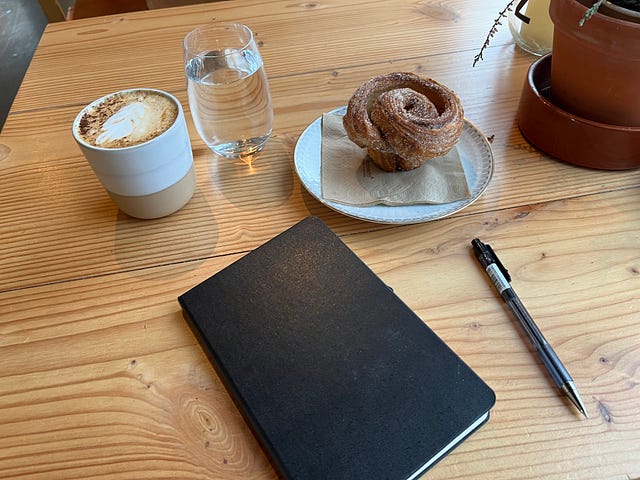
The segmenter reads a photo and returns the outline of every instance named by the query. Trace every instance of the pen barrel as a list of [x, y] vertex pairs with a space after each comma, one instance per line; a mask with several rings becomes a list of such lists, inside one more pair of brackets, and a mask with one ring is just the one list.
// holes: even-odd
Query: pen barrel
[[573, 380], [551, 346], [547, 341], [529, 314], [513, 289], [510, 288], [502, 292], [503, 298], [509, 305], [514, 314], [519, 321], [531, 343], [545, 367], [549, 372], [555, 384], [560, 388], [565, 384]]
[[542, 345], [547, 343], [547, 342], [543, 335], [515, 292], [512, 288], [509, 288], [504, 290], [501, 294], [503, 298], [521, 324], [534, 347], [538, 350]]
[[573, 381], [571, 377], [553, 349], [547, 342], [542, 348], [537, 350], [541, 360], [549, 372], [557, 387], [562, 388], [565, 384]]

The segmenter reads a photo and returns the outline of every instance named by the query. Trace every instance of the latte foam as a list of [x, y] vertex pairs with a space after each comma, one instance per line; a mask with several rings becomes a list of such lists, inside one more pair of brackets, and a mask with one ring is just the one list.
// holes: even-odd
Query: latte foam
[[78, 123], [78, 135], [87, 143], [96, 147], [109, 148], [120, 148], [134, 146], [148, 141], [158, 136], [168, 129], [176, 120], [178, 113], [178, 107], [170, 98], [157, 92], [145, 90], [131, 90], [114, 94], [99, 103], [88, 108]]

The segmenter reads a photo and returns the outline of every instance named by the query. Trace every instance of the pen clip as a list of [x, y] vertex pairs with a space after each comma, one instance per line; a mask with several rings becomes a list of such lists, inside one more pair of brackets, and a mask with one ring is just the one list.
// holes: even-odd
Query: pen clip
[[495, 263], [507, 281], [507, 282], [511, 283], [511, 278], [509, 273], [507, 269], [502, 263], [499, 258], [495, 253], [490, 245], [485, 243], [484, 245], [489, 252]]

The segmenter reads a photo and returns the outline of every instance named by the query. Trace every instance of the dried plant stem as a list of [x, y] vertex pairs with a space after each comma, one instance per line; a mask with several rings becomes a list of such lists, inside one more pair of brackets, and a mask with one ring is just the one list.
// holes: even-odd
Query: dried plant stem
[[502, 19], [507, 17], [507, 13], [512, 9], [514, 4], [517, 0], [511, 0], [502, 11], [499, 12], [499, 16], [495, 19], [493, 24], [478, 54], [474, 57], [473, 66], [475, 66], [477, 62], [483, 59], [483, 53], [485, 49], [489, 46], [491, 38], [496, 34], [500, 25], [502, 25]]
[[605, 0], [599, 0], [594, 3], [594, 5], [587, 10], [584, 15], [579, 22], [579, 25], [582, 26], [584, 25], [585, 21], [592, 17], [598, 10], [600, 6], [604, 3]]

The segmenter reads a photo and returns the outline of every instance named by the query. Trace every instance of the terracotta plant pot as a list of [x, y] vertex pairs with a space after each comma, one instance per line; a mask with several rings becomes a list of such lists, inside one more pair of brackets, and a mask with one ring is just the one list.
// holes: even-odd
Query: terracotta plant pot
[[578, 116], [605, 124], [640, 127], [640, 24], [597, 13], [579, 27], [579, 23], [587, 8], [577, 0], [550, 0], [550, 15], [554, 25], [553, 55], [551, 69], [551, 99], [553, 103]]
[[613, 170], [640, 168], [640, 127], [617, 126], [600, 123], [579, 117], [556, 106], [549, 99], [552, 53], [535, 61], [530, 68], [522, 90], [517, 116], [520, 130], [528, 141], [544, 152], [566, 162], [590, 168]]

